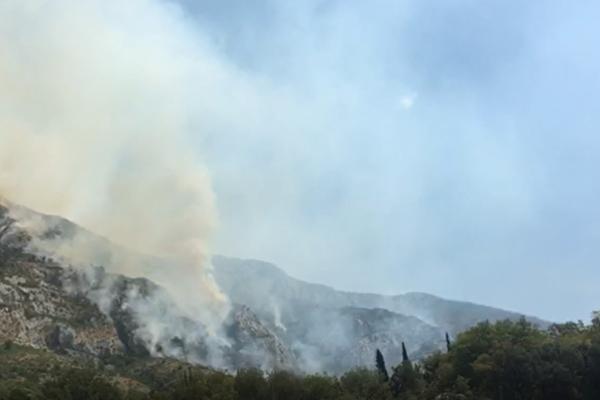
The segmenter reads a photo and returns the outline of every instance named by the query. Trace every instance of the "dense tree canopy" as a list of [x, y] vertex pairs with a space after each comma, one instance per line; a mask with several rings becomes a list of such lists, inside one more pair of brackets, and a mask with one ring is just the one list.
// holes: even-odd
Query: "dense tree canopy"
[[[298, 375], [283, 371], [267, 373], [253, 369], [240, 370], [235, 375], [207, 370], [202, 373], [179, 371], [170, 384], [148, 390], [134, 390], [125, 386], [99, 368], [83, 368], [58, 371], [53, 377], [34, 384], [22, 381], [17, 385], [8, 381], [0, 383], [0, 400], [51, 399], [77, 400], [82, 399], [127, 399], [186, 400], [190, 399], [225, 400], [361, 400], [371, 399], [492, 400], [583, 400], [600, 399], [600, 314], [595, 313], [590, 326], [580, 322], [554, 325], [546, 331], [541, 331], [523, 319], [515, 322], [482, 323], [461, 334], [451, 344], [448, 338], [448, 351], [434, 354], [418, 362], [410, 361], [408, 353], [401, 364], [391, 368], [392, 375], [386, 380], [385, 355], [378, 351], [374, 357], [373, 368], [356, 368], [339, 377], [324, 375]], [[10, 351], [11, 344], [7, 344], [4, 351]]]

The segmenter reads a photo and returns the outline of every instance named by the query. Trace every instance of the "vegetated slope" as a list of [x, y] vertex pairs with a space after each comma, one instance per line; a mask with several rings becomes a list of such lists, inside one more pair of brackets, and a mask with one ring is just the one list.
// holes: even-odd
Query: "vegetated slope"
[[42, 215], [10, 204], [0, 204], [0, 341], [10, 340], [21, 345], [50, 349], [60, 353], [82, 358], [98, 359], [118, 355], [172, 358], [224, 368], [236, 368], [244, 366], [291, 369], [295, 367], [293, 354], [276, 335], [269, 331], [247, 307], [232, 304], [232, 311], [223, 323], [224, 334], [218, 337], [209, 333], [202, 322], [182, 316], [166, 291], [147, 279], [127, 277], [108, 273], [101, 267], [91, 265], [75, 268], [56, 260], [43, 243], [60, 239], [62, 247], [95, 240], [93, 250], [108, 258], [113, 250], [109, 242], [94, 235], [61, 218]]
[[[424, 294], [389, 296], [343, 292], [321, 285], [312, 284], [291, 278], [275, 266], [264, 262], [214, 257], [215, 277], [232, 302], [232, 309], [216, 336], [200, 321], [184, 317], [165, 290], [147, 279], [127, 277], [106, 272], [102, 265], [114, 264], [115, 260], [133, 260], [160, 268], [169, 261], [132, 253], [62, 218], [43, 215], [24, 208], [0, 201], [0, 339], [80, 357], [97, 358], [123, 355], [143, 358], [164, 357], [229, 369], [255, 366], [267, 369], [300, 369], [305, 371], [339, 373], [356, 366], [371, 366], [375, 349], [383, 350], [392, 364], [399, 364], [401, 344], [405, 342], [411, 357], [416, 360], [444, 346], [444, 333], [448, 330], [453, 335], [483, 320], [518, 319], [519, 314], [474, 304], [451, 301]], [[76, 258], [77, 268], [64, 261], [63, 252]]]

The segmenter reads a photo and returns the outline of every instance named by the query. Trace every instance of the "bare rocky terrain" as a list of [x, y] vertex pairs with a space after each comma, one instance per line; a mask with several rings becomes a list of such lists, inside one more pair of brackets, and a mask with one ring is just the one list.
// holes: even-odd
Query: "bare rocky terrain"
[[[517, 313], [471, 303], [448, 300], [422, 293], [411, 293], [394, 296], [339, 291], [327, 286], [305, 282], [291, 277], [274, 265], [263, 261], [238, 259], [219, 256], [213, 259], [215, 277], [219, 285], [233, 302], [245, 304], [255, 311], [259, 318], [296, 351], [301, 366], [306, 370], [342, 372], [355, 366], [371, 366], [376, 348], [386, 353], [386, 359], [394, 365], [401, 361], [401, 345], [404, 341], [412, 359], [419, 359], [437, 350], [445, 349], [445, 332], [454, 336], [482, 321], [517, 320], [525, 316]], [[547, 322], [531, 317], [526, 318], [543, 328], [549, 326]]]
[[[77, 229], [67, 221], [52, 217], [38, 216], [45, 219], [44, 230], [35, 233], [27, 229], [28, 223], [15, 219], [9, 207], [0, 205], [0, 341], [10, 341], [16, 344], [49, 349], [58, 353], [86, 358], [97, 359], [118, 355], [145, 357], [168, 357], [223, 368], [236, 368], [246, 366], [256, 366], [268, 369], [292, 369], [296, 367], [293, 354], [274, 333], [268, 330], [248, 307], [234, 304], [223, 325], [224, 339], [217, 344], [201, 322], [181, 316], [165, 291], [157, 285], [143, 278], [133, 278], [107, 273], [102, 266], [91, 265], [84, 269], [61, 263], [35, 248], [35, 242], [71, 233]], [[168, 329], [161, 329], [161, 337], [149, 339], [155, 320], [148, 318], [149, 313], [160, 317], [170, 324]]]

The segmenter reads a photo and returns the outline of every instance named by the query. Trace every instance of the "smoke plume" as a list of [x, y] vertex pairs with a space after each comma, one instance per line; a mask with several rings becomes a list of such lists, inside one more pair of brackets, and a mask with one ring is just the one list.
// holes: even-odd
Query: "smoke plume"
[[[200, 95], [211, 90], [211, 82], [218, 78], [217, 67], [202, 56], [211, 50], [197, 34], [192, 41], [183, 15], [178, 8], [165, 2], [146, 0], [116, 1], [92, 0], [83, 2], [63, 0], [8, 0], [0, 3], [0, 196], [42, 212], [64, 216], [121, 245], [137, 252], [170, 260], [167, 267], [149, 272], [137, 264], [119, 260], [108, 267], [119, 273], [148, 276], [170, 291], [178, 305], [188, 316], [206, 319], [222, 318], [227, 310], [227, 301], [212, 279], [208, 257], [211, 235], [217, 224], [217, 213], [209, 175], [190, 145], [202, 123], [195, 111], [207, 106]], [[90, 251], [84, 246], [70, 246], [71, 253]]]

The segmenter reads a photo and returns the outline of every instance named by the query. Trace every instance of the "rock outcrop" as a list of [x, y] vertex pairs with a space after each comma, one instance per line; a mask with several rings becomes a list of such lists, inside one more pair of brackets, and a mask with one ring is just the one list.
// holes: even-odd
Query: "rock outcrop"
[[[166, 290], [146, 279], [133, 278], [107, 273], [101, 266], [87, 265], [73, 266], [65, 263], [61, 256], [55, 258], [44, 242], [76, 237], [78, 227], [61, 218], [42, 215], [20, 207], [0, 204], [0, 341], [12, 341], [18, 344], [49, 349], [58, 353], [81, 357], [100, 358], [115, 355], [126, 355], [134, 357], [171, 357], [191, 362], [231, 369], [253, 366], [269, 369], [276, 368], [294, 369], [294, 355], [276, 335], [263, 325], [247, 307], [235, 306], [222, 326], [223, 336], [211, 335], [201, 321], [192, 320], [179, 312]], [[93, 239], [102, 252], [110, 251], [110, 244], [100, 238]]]

